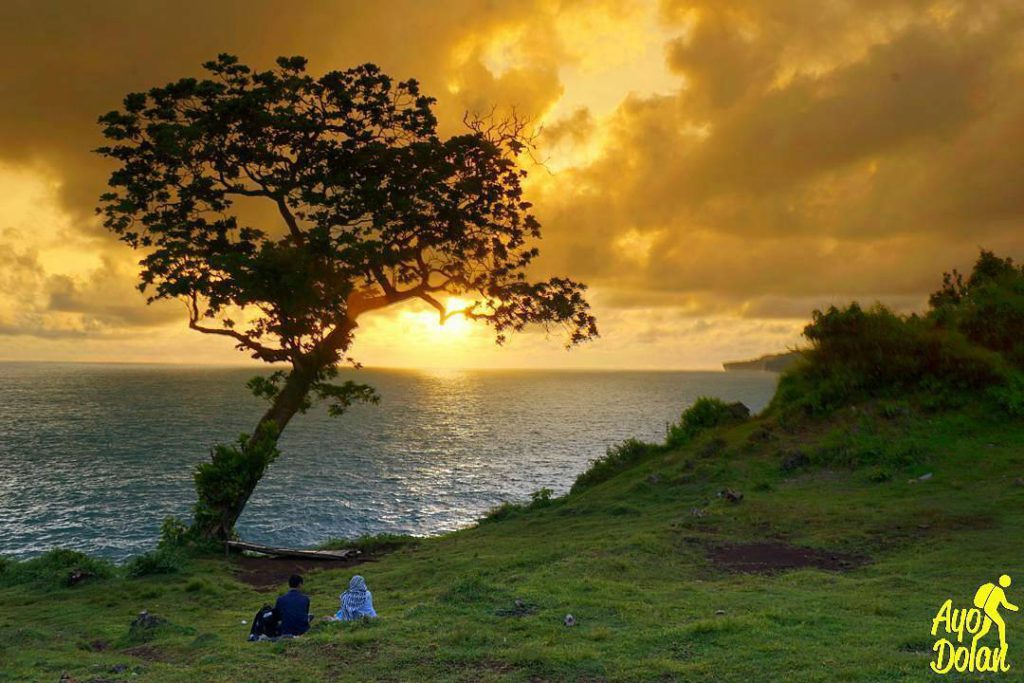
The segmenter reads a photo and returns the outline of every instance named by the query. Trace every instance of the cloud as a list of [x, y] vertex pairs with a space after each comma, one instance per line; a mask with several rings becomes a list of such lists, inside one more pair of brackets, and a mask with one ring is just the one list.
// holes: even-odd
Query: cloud
[[[667, 62], [685, 84], [677, 93], [627, 97], [603, 125], [604, 150], [593, 162], [564, 170], [541, 186], [543, 217], [558, 244], [545, 253], [551, 271], [573, 267], [578, 275], [601, 286], [701, 302], [698, 308], [756, 316], [793, 315], [794, 304], [852, 298], [882, 299], [902, 306], [936, 288], [943, 270], [971, 262], [979, 244], [1019, 256], [1024, 252], [1024, 197], [1012, 187], [1024, 169], [1023, 97], [1018, 86], [1024, 77], [1024, 10], [1016, 3], [870, 2], [866, 3], [680, 2], [665, 3], [663, 13], [681, 32], [667, 47]], [[641, 265], [625, 244], [644, 243], [647, 256]]]
[[[133, 287], [133, 255], [101, 230], [91, 213], [110, 168], [90, 151], [101, 143], [96, 116], [117, 106], [124, 94], [200, 72], [198, 64], [225, 50], [264, 68], [278, 55], [305, 54], [314, 73], [373, 61], [398, 78], [416, 77], [436, 97], [443, 131], [459, 131], [463, 112], [512, 107], [545, 124], [529, 189], [546, 230], [538, 269], [590, 282], [605, 336], [585, 363], [626, 364], [632, 346], [644, 344], [652, 363], [695, 357], [679, 345], [712, 353], [718, 345], [740, 357], [792, 343], [811, 308], [852, 299], [885, 301], [903, 310], [918, 308], [948, 268], [969, 266], [979, 246], [1024, 257], [1024, 193], [1018, 191], [1024, 160], [1024, 7], [1012, 0], [836, 0], [665, 0], [660, 3], [620, 0], [393, 3], [241, 1], [184, 4], [158, 0], [145, 3], [4, 3], [0, 10], [0, 167], [28, 169], [50, 179], [43, 189], [13, 181], [0, 205], [0, 228], [8, 227], [0, 257], [0, 333], [106, 335], [155, 330], [180, 315], [175, 307], [145, 308]], [[366, 357], [385, 363], [388, 357], [366, 348]]]

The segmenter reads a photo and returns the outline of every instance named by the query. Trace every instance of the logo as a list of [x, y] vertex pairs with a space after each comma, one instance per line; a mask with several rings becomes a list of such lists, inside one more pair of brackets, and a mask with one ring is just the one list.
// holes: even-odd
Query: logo
[[[1008, 672], [1006, 625], [1000, 609], [1016, 612], [1019, 608], [1007, 600], [1005, 589], [1012, 585], [1011, 577], [1004, 574], [998, 578], [998, 584], [986, 583], [978, 588], [973, 598], [973, 608], [954, 608], [952, 599], [945, 600], [932, 622], [931, 635], [938, 637], [933, 647], [935, 658], [929, 665], [935, 673], [946, 674], [951, 671], [962, 672]], [[997, 629], [984, 645], [980, 641], [991, 632], [994, 625]], [[998, 635], [998, 647], [992, 647], [993, 638]]]

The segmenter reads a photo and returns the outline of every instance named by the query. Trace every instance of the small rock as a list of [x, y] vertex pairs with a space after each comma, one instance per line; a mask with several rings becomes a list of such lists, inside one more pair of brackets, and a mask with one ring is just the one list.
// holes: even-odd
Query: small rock
[[707, 513], [703, 508], [695, 507], [690, 510], [691, 515], [696, 518], [701, 518], [705, 517]]
[[806, 467], [810, 462], [809, 457], [802, 451], [798, 449], [791, 452], [785, 456], [780, 465], [780, 471], [788, 473]]
[[926, 481], [932, 478], [933, 477], [933, 473], [929, 472], [918, 477], [918, 481]]
[[514, 604], [517, 609], [522, 609], [525, 607], [525, 603], [520, 599], [514, 599]]
[[653, 485], [661, 482], [662, 478], [660, 474], [655, 473], [650, 475], [645, 479], [648, 483]]
[[168, 623], [166, 619], [149, 613], [144, 609], [130, 625], [129, 636], [136, 640], [149, 638], [153, 630]]
[[721, 490], [718, 495], [729, 502], [735, 504], [741, 502], [744, 496], [742, 492], [737, 491], [730, 489]]
[[59, 681], [62, 683], [77, 683], [77, 679], [74, 679], [70, 674], [66, 672], [62, 672]]
[[715, 614], [719, 616], [724, 615], [726, 614], [725, 610], [721, 609], [719, 609], [715, 611]]
[[247, 620], [243, 619], [242, 619], [240, 623], [243, 625], [245, 625], [247, 624]]
[[113, 673], [120, 673], [124, 672], [128, 670], [128, 665], [121, 663], [112, 666], [109, 670]]
[[708, 442], [698, 450], [697, 455], [700, 458], [710, 458], [723, 452], [726, 448], [728, 444], [723, 438], [714, 438]]
[[571, 627], [576, 625], [576, 621], [575, 617], [571, 614], [567, 614], [563, 622], [566, 627]]
[[89, 571], [76, 568], [70, 572], [66, 580], [67, 586], [74, 586], [91, 577], [95, 574]]
[[1019, 477], [1014, 480], [1014, 485], [1020, 487], [1024, 487], [1024, 477]]

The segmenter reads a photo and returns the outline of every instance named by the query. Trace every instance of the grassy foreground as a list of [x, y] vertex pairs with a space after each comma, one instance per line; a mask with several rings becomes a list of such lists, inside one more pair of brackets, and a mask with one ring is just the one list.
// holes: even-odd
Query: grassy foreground
[[[508, 508], [478, 527], [422, 542], [358, 567], [372, 589], [381, 619], [367, 623], [318, 625], [309, 635], [287, 643], [245, 643], [253, 611], [274, 597], [239, 581], [224, 559], [195, 559], [180, 573], [140, 578], [91, 579], [70, 588], [29, 581], [0, 587], [0, 681], [58, 681], [64, 671], [77, 681], [488, 681], [492, 680], [865, 681], [938, 681], [931, 671], [931, 621], [944, 599], [967, 605], [978, 586], [1008, 572], [1016, 581], [1006, 594], [1016, 604], [1024, 603], [1021, 528], [1024, 510], [1024, 424], [973, 412], [921, 413], [904, 405], [875, 402], [845, 409], [828, 418], [785, 429], [759, 418], [711, 431], [678, 448], [651, 448], [584, 490], [525, 508]], [[768, 573], [739, 573], [715, 563], [715, 550], [728, 554], [729, 543], [766, 540], [826, 550], [856, 559], [841, 570], [806, 568]], [[310, 573], [305, 584], [316, 614], [332, 613], [353, 569]], [[1007, 615], [1010, 672], [980, 680], [1019, 680], [1024, 668], [1024, 624], [1019, 614]], [[143, 608], [172, 622], [144, 638], [130, 636], [128, 624]], [[743, 501], [733, 504], [715, 494], [726, 487], [744, 493]], [[577, 617], [575, 628], [561, 624], [567, 612]], [[979, 680], [952, 674], [946, 680]]]

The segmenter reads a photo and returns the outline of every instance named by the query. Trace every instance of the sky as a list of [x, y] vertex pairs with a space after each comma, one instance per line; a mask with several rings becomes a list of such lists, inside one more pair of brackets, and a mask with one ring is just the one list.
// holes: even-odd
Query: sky
[[188, 331], [184, 306], [171, 301], [148, 306], [136, 288], [138, 255], [104, 231], [93, 212], [112, 166], [90, 151], [103, 143], [96, 117], [118, 106], [125, 94], [201, 73], [200, 64], [225, 51], [256, 68], [270, 68], [277, 56], [304, 55], [314, 75], [373, 61], [397, 79], [414, 78], [435, 98], [442, 132], [459, 133], [465, 112], [518, 111], [539, 128], [537, 162], [528, 162], [527, 193], [544, 228], [536, 272], [585, 281], [601, 331], [601, 339], [566, 353], [560, 338], [537, 331], [516, 335], [500, 349], [487, 328], [458, 319], [439, 327], [436, 314], [413, 304], [362, 318], [352, 355], [366, 366], [701, 369], [794, 346], [813, 308], [852, 301], [881, 301], [901, 311], [920, 310], [946, 270], [969, 268], [980, 247], [1024, 259], [1024, 4], [1016, 0], [667, 0], [374, 2], [50, 2], [7, 0], [0, 10], [0, 359], [212, 363], [248, 362], [228, 341]]

